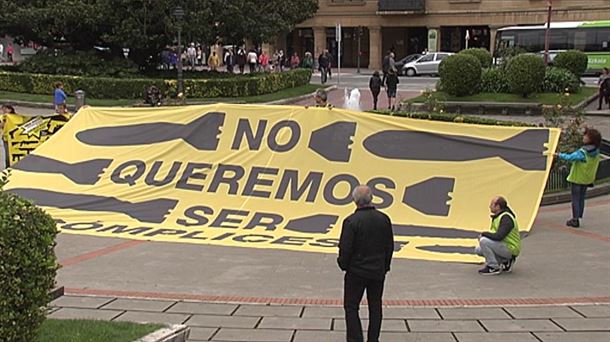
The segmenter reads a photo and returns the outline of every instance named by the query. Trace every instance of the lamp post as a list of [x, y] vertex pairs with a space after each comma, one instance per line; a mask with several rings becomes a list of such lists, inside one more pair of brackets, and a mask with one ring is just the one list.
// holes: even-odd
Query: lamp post
[[182, 20], [184, 17], [185, 13], [181, 6], [177, 6], [173, 11], [173, 15], [177, 22], [178, 30], [178, 63], [177, 67], [178, 79], [178, 96], [183, 95], [184, 88], [183, 83], [183, 72], [182, 55], [181, 36], [182, 24]]
[[550, 29], [552, 14], [552, 0], [547, 0], [548, 10], [547, 25], [545, 35], [545, 44], [544, 61], [545, 65], [548, 65], [549, 61], [549, 56], [550, 34]]

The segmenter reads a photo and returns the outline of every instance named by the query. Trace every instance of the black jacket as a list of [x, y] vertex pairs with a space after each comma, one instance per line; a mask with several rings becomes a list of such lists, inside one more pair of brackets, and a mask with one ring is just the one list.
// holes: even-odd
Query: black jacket
[[372, 207], [366, 207], [364, 208], [359, 208], [352, 214], [344, 220], [339, 245], [339, 255], [337, 261], [341, 269], [348, 272], [367, 279], [384, 279], [385, 275], [390, 269], [390, 265], [394, 248], [393, 232], [391, 222], [388, 216]]
[[382, 81], [380, 77], [376, 76], [372, 76], [369, 81], [369, 87], [371, 91], [375, 93], [379, 93], [381, 89], [382, 83]]

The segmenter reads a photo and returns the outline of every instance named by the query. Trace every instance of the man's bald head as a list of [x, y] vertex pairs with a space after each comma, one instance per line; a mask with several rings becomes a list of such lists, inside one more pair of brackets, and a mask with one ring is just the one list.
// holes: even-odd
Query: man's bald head
[[370, 206], [372, 202], [372, 191], [370, 187], [366, 185], [359, 185], [353, 190], [352, 195], [353, 200], [358, 207], [363, 207]]

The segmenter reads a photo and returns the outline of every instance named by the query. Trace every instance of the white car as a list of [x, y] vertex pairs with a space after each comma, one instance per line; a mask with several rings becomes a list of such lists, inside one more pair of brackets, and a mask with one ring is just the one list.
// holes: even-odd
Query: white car
[[450, 52], [431, 52], [421, 56], [415, 60], [405, 64], [402, 68], [401, 74], [411, 77], [418, 75], [425, 74], [438, 74], [438, 69], [440, 64], [443, 59], [449, 56], [455, 54]]

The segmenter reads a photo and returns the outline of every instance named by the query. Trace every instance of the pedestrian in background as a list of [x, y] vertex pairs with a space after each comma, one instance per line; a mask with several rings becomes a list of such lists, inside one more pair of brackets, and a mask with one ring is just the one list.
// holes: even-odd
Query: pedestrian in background
[[266, 53], [265, 51], [262, 51], [259, 57], [259, 63], [262, 69], [262, 71], [266, 72], [269, 71], [269, 57]]
[[216, 51], [212, 51], [212, 53], [209, 58], [207, 62], [210, 70], [213, 71], [217, 71], [217, 69], [219, 66], [219, 59], [216, 53]]
[[599, 90], [598, 110], [602, 110], [602, 105], [604, 102], [610, 107], [610, 73], [608, 68], [604, 66], [602, 73], [599, 77], [597, 84], [598, 84]]
[[15, 114], [15, 110], [14, 107], [8, 104], [4, 104], [1, 108], [0, 115], [0, 171], [5, 169], [8, 164], [8, 156], [6, 144], [4, 136], [5, 134], [4, 129], [6, 121], [6, 114]]
[[318, 59], [318, 68], [321, 74], [321, 83], [324, 84], [327, 82], [328, 70], [330, 65], [330, 61], [328, 57], [328, 50], [324, 50], [324, 52], [320, 54], [319, 58]]
[[67, 113], [67, 109], [66, 102], [67, 97], [63, 89], [64, 87], [63, 83], [59, 81], [55, 83], [54, 98], [54, 102], [55, 112], [59, 114], [63, 114]]
[[291, 68], [291, 69], [295, 69], [299, 67], [300, 63], [300, 59], [297, 53], [298, 52], [294, 52], [290, 60]]
[[375, 71], [369, 81], [369, 87], [372, 94], [373, 100], [373, 110], [377, 110], [378, 98], [379, 95], [381, 90], [382, 85], [382, 81], [380, 77], [379, 71]]
[[302, 63], [302, 67], [308, 69], [313, 69], [314, 65], [314, 62], [313, 57], [311, 53], [307, 51], [304, 56]]
[[386, 89], [388, 100], [388, 107], [391, 111], [395, 111], [395, 103], [397, 92], [397, 85], [399, 84], [399, 80], [395, 68], [390, 68], [386, 80]]
[[575, 228], [580, 227], [584, 212], [585, 200], [586, 192], [588, 187], [592, 187], [596, 177], [597, 171], [601, 158], [600, 153], [600, 149], [602, 138], [600, 132], [595, 129], [586, 128], [582, 138], [583, 146], [577, 150], [571, 153], [556, 153], [555, 156], [561, 159], [572, 163], [570, 171], [567, 180], [571, 185], [572, 218], [566, 222], [567, 226]]
[[236, 55], [237, 63], [238, 67], [241, 74], [244, 74], [247, 56], [246, 52], [244, 48], [240, 47], [237, 52], [237, 57]]
[[251, 49], [247, 56], [248, 63], [249, 67], [249, 72], [252, 73], [256, 72], [256, 66], [258, 61], [258, 57], [254, 49]]
[[360, 303], [366, 290], [369, 313], [369, 323], [367, 335], [367, 342], [378, 342], [382, 320], [382, 298], [386, 273], [389, 271], [394, 248], [394, 241], [391, 221], [389, 217], [376, 209], [372, 204], [372, 189], [364, 184], [353, 189], [352, 198], [357, 207], [355, 212], [346, 218], [343, 222], [339, 245], [339, 255], [337, 261], [341, 270], [345, 271], [344, 282], [344, 305], [346, 324], [347, 341], [360, 342], [364, 341], [359, 312]]

